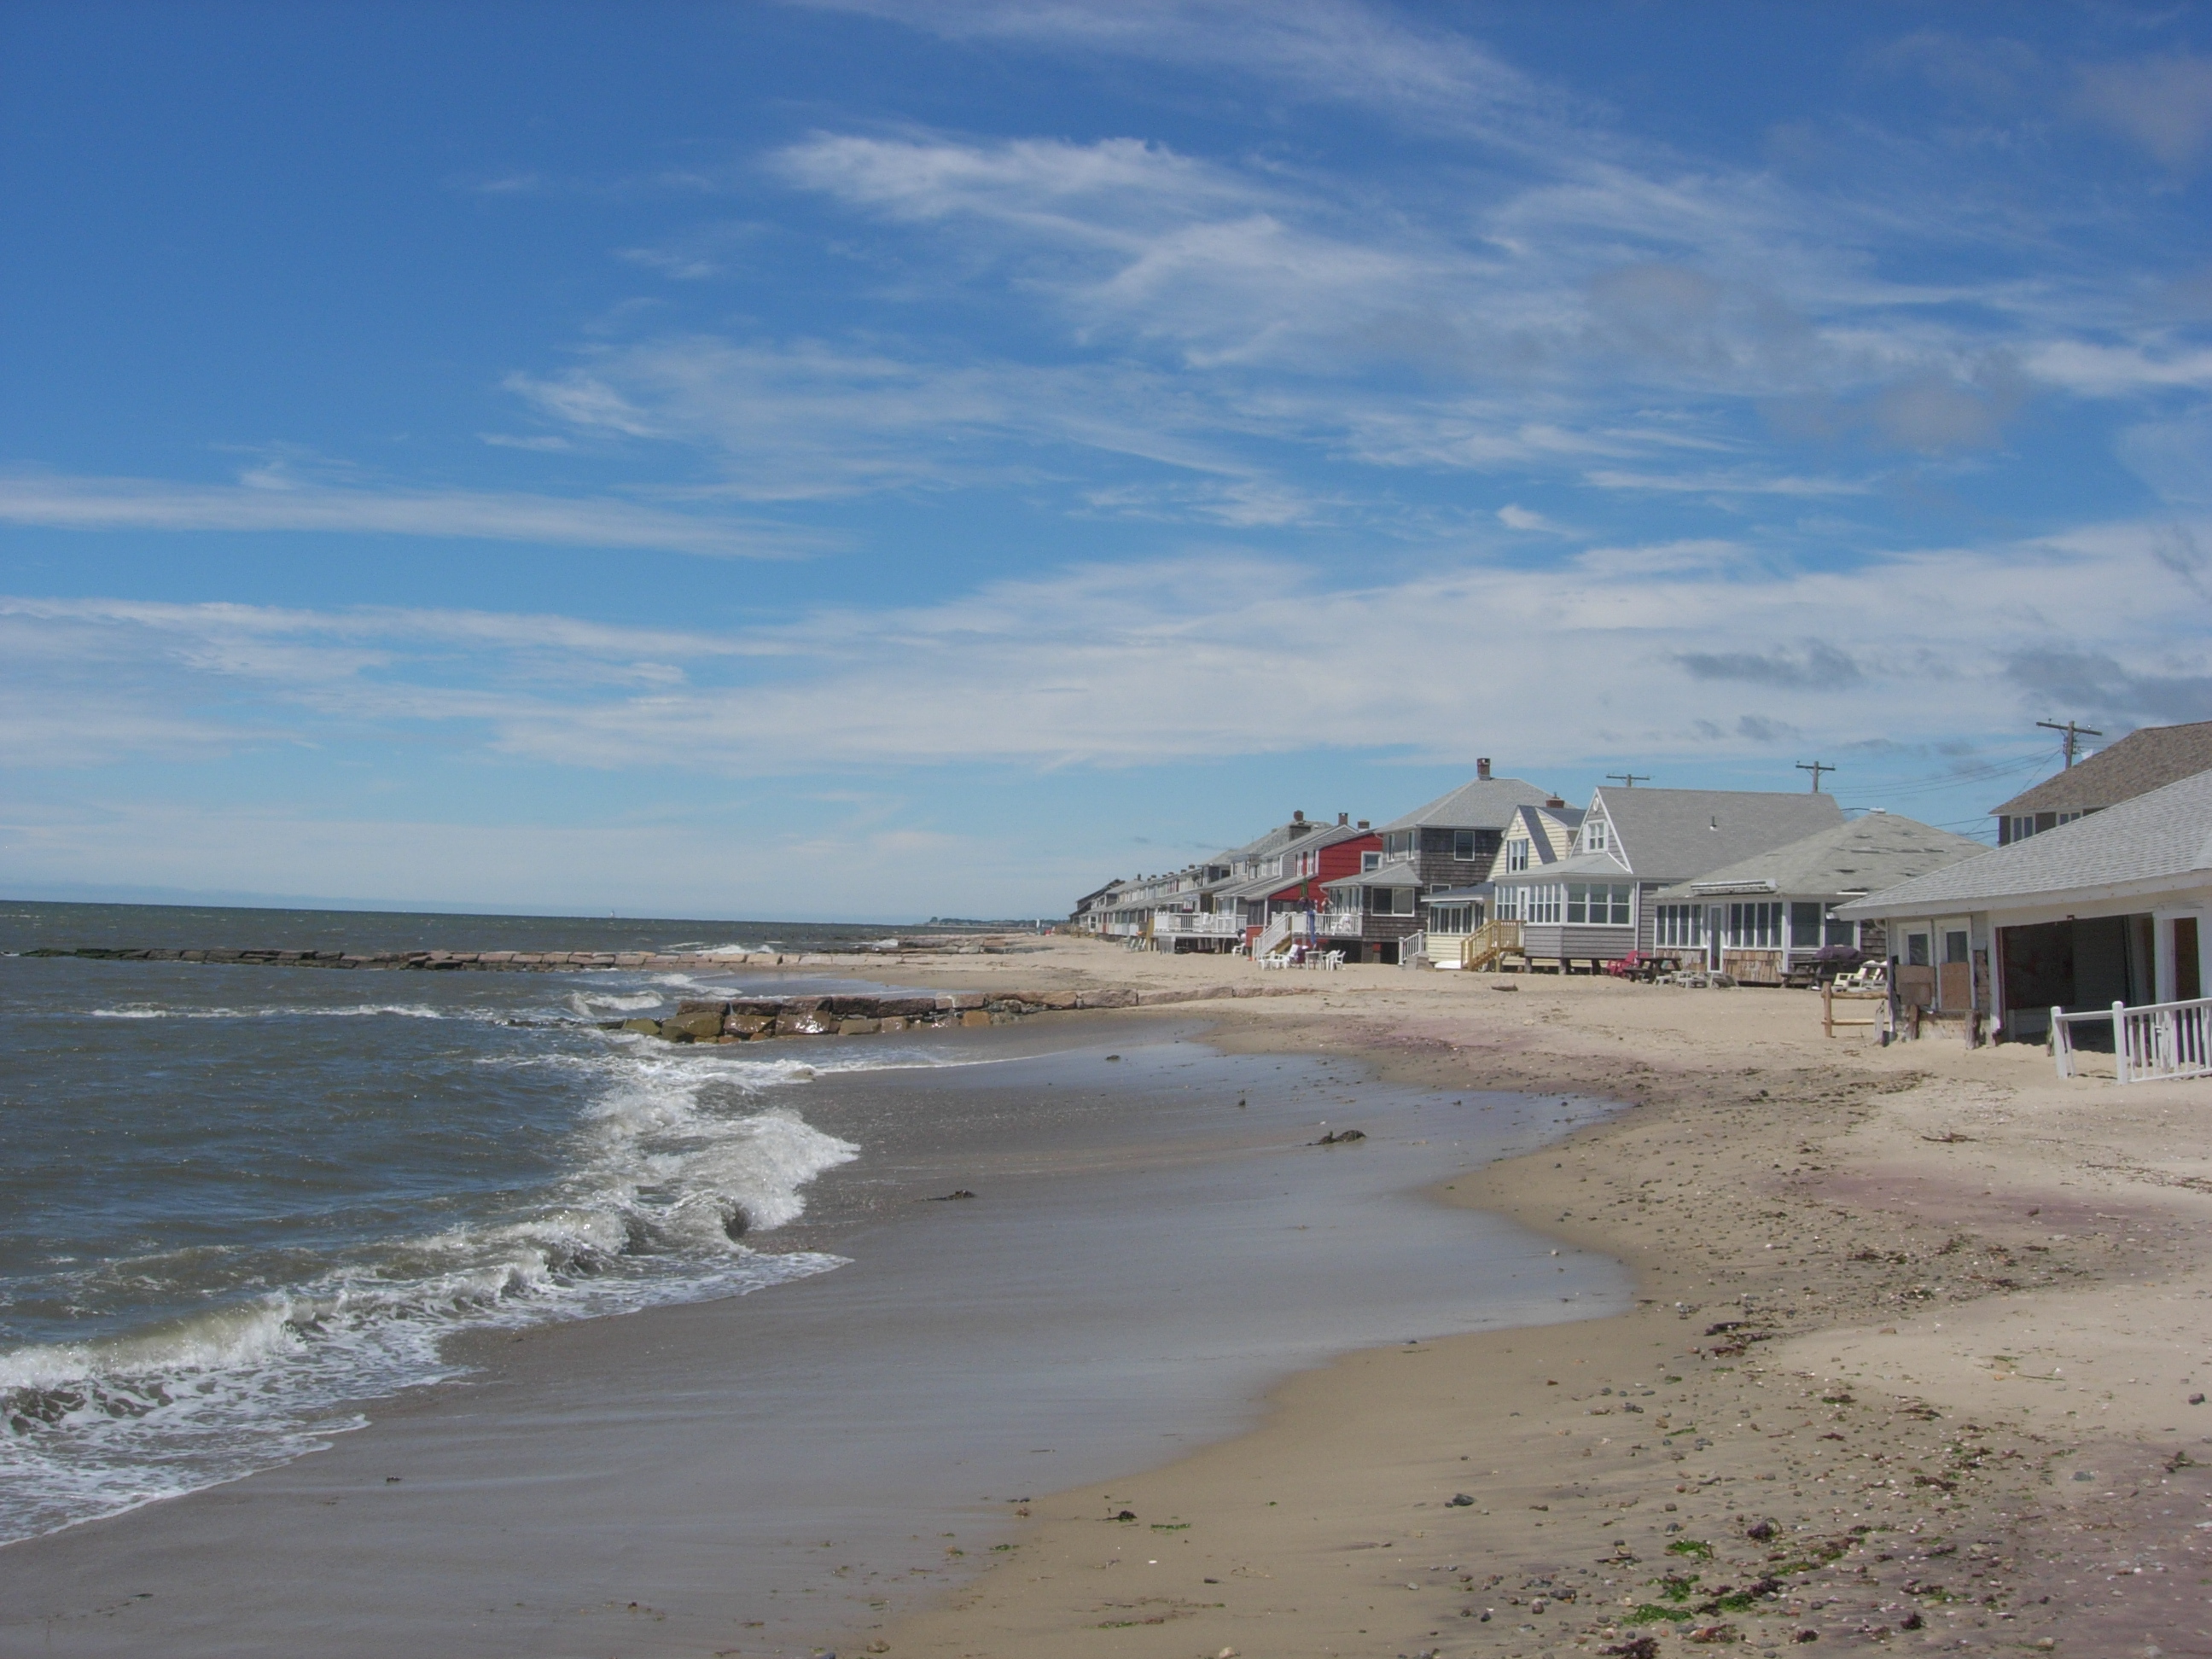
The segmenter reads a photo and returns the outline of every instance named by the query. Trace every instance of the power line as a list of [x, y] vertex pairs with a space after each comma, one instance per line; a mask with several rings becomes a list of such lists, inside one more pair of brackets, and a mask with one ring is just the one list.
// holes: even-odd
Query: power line
[[2063, 751], [2066, 769], [2071, 769], [2075, 761], [2079, 738], [2082, 736], [2100, 737], [2105, 734], [2100, 731], [2081, 726], [2070, 719], [2062, 725], [2048, 720], [2036, 722], [2038, 728], [2063, 732]]
[[1796, 769], [1807, 770], [1812, 775], [1811, 793], [1817, 794], [1821, 793], [1820, 780], [1824, 772], [1834, 772], [1839, 768], [1817, 761], [1808, 763], [1796, 763]]

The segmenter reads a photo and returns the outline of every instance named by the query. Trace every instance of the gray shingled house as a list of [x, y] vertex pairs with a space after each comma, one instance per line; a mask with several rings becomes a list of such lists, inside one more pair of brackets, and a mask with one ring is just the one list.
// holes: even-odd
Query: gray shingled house
[[1480, 759], [1475, 780], [1377, 829], [1383, 841], [1372, 867], [1326, 883], [1330, 911], [1324, 925], [1334, 947], [1344, 949], [1350, 959], [1396, 963], [1403, 941], [1422, 929], [1421, 901], [1425, 892], [1474, 887], [1489, 878], [1508, 824], [1519, 807], [1558, 799], [1551, 792], [1514, 778], [1493, 778], [1488, 759]]
[[2004, 847], [2212, 768], [2212, 720], [2176, 726], [2140, 728], [2066, 770], [1991, 810], [1997, 820], [1998, 844]]
[[2047, 1035], [2053, 1006], [2069, 1012], [2199, 1000], [2212, 974], [2203, 913], [2212, 903], [2212, 769], [2048, 830], [1837, 908], [1839, 917], [1883, 926], [1899, 1000], [1947, 1016], [1987, 1015], [2001, 1036], [2039, 1041]]
[[1822, 794], [1632, 787], [1596, 793], [1585, 811], [1571, 855], [1556, 862], [1492, 875], [1494, 916], [1520, 921], [1522, 946], [1531, 962], [1601, 963], [1656, 947], [1656, 891], [1843, 823], [1841, 810], [1832, 797]]
[[1987, 844], [1895, 814], [1875, 811], [1712, 870], [1655, 892], [1655, 949], [1700, 953], [1708, 963], [1750, 983], [1777, 982], [1827, 945], [1850, 945], [1883, 955], [1880, 923], [1849, 921], [1832, 915], [1833, 907], [1990, 851]]

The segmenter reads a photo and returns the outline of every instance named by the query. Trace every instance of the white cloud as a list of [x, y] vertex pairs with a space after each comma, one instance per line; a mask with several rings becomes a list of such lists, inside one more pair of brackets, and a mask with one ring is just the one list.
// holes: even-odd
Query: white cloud
[[922, 8], [889, 0], [797, 0], [817, 8], [866, 13], [953, 39], [989, 39], [1084, 56], [1116, 55], [1182, 70], [1226, 70], [1260, 78], [1317, 101], [1358, 104], [1396, 124], [1480, 137], [1504, 149], [1546, 149], [1563, 123], [1582, 112], [1582, 101], [1565, 88], [1540, 82], [1458, 33], [1415, 27], [1377, 8], [1321, 0], [1279, 0], [1264, 6], [1232, 0], [1122, 0], [1109, 5], [1066, 0], [941, 0]]
[[618, 500], [465, 490], [380, 489], [319, 486], [208, 485], [18, 471], [0, 474], [0, 522], [73, 530], [302, 532], [504, 540], [592, 547], [647, 549], [720, 556], [787, 556], [817, 539], [800, 532], [683, 514]]
[[[562, 766], [614, 769], [662, 765], [742, 775], [964, 764], [1115, 766], [1385, 745], [1443, 760], [1489, 752], [1507, 718], [1519, 749], [1552, 764], [1577, 757], [1762, 752], [1743, 715], [1820, 743], [1927, 742], [2014, 725], [2033, 709], [2036, 663], [2103, 688], [2087, 717], [2165, 713], [2212, 664], [2203, 562], [2177, 555], [2173, 526], [2115, 525], [2027, 544], [1890, 556], [1850, 569], [1794, 569], [1740, 542], [1691, 541], [1593, 549], [1566, 570], [1463, 565], [1362, 586], [1324, 586], [1311, 570], [1278, 562], [1189, 559], [993, 583], [942, 605], [881, 612], [830, 608], [792, 625], [723, 635], [605, 629], [566, 619], [445, 612], [320, 613], [84, 602], [7, 608], [76, 629], [52, 647], [78, 656], [74, 673], [52, 655], [16, 684], [17, 711], [68, 746], [76, 684], [103, 684], [108, 664], [133, 661], [149, 714], [237, 725], [242, 738], [428, 721], [492, 752]], [[1806, 641], [1848, 653], [1862, 678], [1847, 699], [1830, 696], [1816, 677], [1729, 672], [1728, 664]], [[88, 755], [111, 753], [114, 738], [93, 733]], [[2139, 664], [2087, 675], [2087, 661]]]
[[2083, 70], [2078, 101], [2083, 112], [2135, 140], [2165, 166], [2179, 171], [2194, 164], [2212, 138], [2212, 60], [2184, 54], [2096, 65]]

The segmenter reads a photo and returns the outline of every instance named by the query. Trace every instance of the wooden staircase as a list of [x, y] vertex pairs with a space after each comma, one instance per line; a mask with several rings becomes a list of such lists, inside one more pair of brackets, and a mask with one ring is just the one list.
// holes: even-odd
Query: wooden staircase
[[1524, 966], [1528, 958], [1522, 942], [1522, 923], [1516, 920], [1491, 920], [1463, 940], [1462, 946], [1462, 967], [1466, 972], [1499, 969], [1508, 957], [1518, 957]]

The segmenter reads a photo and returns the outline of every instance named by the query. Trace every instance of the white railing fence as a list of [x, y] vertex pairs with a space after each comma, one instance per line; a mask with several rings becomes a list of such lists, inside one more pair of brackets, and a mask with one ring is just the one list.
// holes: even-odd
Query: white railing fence
[[2212, 998], [2131, 1007], [2116, 1000], [2108, 1011], [2071, 1012], [2053, 1006], [2051, 1016], [2051, 1050], [2060, 1077], [2075, 1076], [2072, 1028], [2075, 1024], [2109, 1021], [2114, 1033], [2116, 1081], [2127, 1083], [2212, 1076]]
[[1155, 937], [1180, 937], [1235, 938], [1242, 934], [1244, 926], [1237, 916], [1219, 913], [1207, 914], [1161, 913], [1153, 919]]

